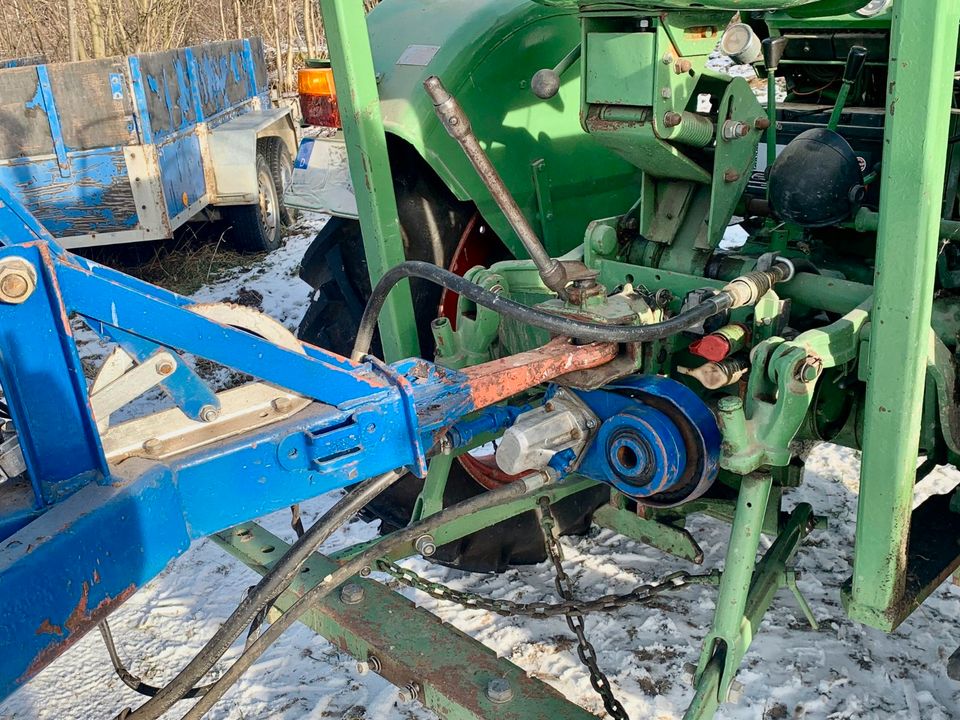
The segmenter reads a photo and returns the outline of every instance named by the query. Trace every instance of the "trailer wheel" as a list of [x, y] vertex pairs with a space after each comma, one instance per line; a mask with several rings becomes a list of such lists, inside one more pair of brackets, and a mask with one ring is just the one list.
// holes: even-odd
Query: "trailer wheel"
[[279, 137], [268, 137], [258, 140], [258, 152], [262, 152], [269, 165], [280, 200], [280, 218], [284, 227], [288, 228], [293, 225], [296, 219], [296, 211], [285, 206], [283, 202], [283, 194], [291, 182], [293, 167], [293, 160], [285, 143]]
[[283, 238], [283, 227], [280, 196], [269, 161], [258, 145], [256, 160], [256, 167], [258, 187], [258, 202], [252, 205], [231, 206], [223, 208], [226, 219], [232, 226], [232, 240], [239, 250], [249, 252], [268, 252], [279, 248]]
[[[346, 356], [350, 354], [356, 333], [356, 327], [371, 290], [358, 222], [334, 217], [322, 229], [302, 260], [300, 276], [316, 290], [298, 331], [299, 338]], [[393, 146], [390, 155], [406, 257], [449, 267], [476, 211], [472, 204], [459, 202], [413, 151]], [[528, 512], [437, 548], [431, 560], [440, 564], [471, 572], [500, 572], [514, 565], [541, 563], [547, 556], [535, 512]], [[370, 503], [360, 514], [369, 521], [380, 520], [380, 534], [388, 534], [408, 524], [424, 482], [409, 474]], [[561, 533], [580, 534], [589, 528], [593, 511], [609, 498], [609, 488], [599, 487], [562, 500], [553, 507]], [[410, 282], [421, 347], [429, 358], [434, 348], [428, 325], [437, 315], [441, 299], [441, 289], [416, 279]], [[453, 462], [444, 492], [445, 507], [488, 490], [458, 462]], [[480, 262], [485, 264], [508, 257], [499, 250]], [[371, 353], [380, 356], [379, 338], [375, 338]], [[499, 242], [488, 233], [482, 236], [484, 242]]]

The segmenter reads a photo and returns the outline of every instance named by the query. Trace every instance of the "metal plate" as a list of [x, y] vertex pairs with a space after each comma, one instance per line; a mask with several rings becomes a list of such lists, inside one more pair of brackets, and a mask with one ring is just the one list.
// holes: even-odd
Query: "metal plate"
[[304, 138], [301, 142], [290, 183], [284, 194], [284, 203], [288, 207], [309, 211], [322, 212], [341, 217], [356, 219], [359, 215], [348, 163], [346, 147], [341, 133], [333, 137]]

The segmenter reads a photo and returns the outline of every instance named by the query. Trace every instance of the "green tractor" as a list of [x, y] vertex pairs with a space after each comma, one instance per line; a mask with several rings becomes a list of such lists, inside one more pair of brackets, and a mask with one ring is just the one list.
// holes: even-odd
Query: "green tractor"
[[[409, 476], [366, 508], [387, 533], [546, 465], [596, 479], [551, 508], [559, 532], [577, 533], [599, 523], [696, 562], [699, 548], [682, 526], [691, 513], [707, 513], [733, 522], [715, 618], [696, 671], [696, 693], [687, 717], [707, 717], [726, 700], [738, 666], [776, 590], [790, 584], [792, 558], [819, 521], [805, 503], [781, 513], [783, 493], [803, 481], [802, 447], [822, 440], [862, 450], [861, 489], [850, 582], [840, 590], [846, 612], [859, 622], [891, 632], [960, 566], [960, 492], [932, 497], [913, 510], [914, 487], [935, 467], [960, 461], [960, 428], [956, 383], [960, 321], [960, 89], [957, 55], [960, 8], [954, 0], [493, 0], [384, 0], [367, 16], [334, 0], [321, 0], [331, 57], [301, 71], [301, 100], [306, 121], [335, 129], [302, 142], [286, 204], [333, 215], [304, 257], [300, 275], [316, 289], [300, 337], [349, 356], [372, 291], [384, 275], [411, 279], [383, 298], [378, 333], [366, 349], [389, 361], [419, 355], [456, 369], [541, 348], [557, 334], [619, 343], [618, 358], [598, 368], [572, 373], [548, 391], [557, 413], [523, 410], [492, 451], [486, 435], [435, 458], [425, 480]], [[437, 562], [470, 571], [493, 571], [546, 559], [550, 548], [539, 528], [544, 514], [527, 510], [424, 553]], [[639, 399], [652, 415], [618, 424], [623, 407], [596, 410], [599, 428], [583, 427], [594, 448], [582, 456], [556, 416], [578, 414], [567, 389]], [[612, 717], [623, 711], [608, 692], [603, 699]], [[777, 538], [758, 560], [760, 534]], [[949, 673], [960, 680], [960, 655], [954, 655]]]

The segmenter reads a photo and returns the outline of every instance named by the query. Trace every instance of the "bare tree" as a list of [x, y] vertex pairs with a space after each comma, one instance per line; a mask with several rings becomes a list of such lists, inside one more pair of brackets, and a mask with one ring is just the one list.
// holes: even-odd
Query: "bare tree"
[[[69, 59], [73, 61], [81, 59], [76, 0], [67, 0], [67, 14], [69, 45]], [[42, 52], [42, 43], [41, 45], [41, 54]]]

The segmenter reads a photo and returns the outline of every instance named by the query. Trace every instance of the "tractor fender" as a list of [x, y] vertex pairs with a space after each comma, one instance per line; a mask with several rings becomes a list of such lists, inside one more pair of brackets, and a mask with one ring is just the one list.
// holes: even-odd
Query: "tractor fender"
[[552, 254], [561, 254], [581, 243], [589, 221], [627, 211], [635, 198], [639, 172], [596, 142], [581, 130], [579, 64], [565, 73], [559, 94], [549, 101], [535, 97], [528, 86], [535, 71], [553, 66], [580, 42], [580, 22], [574, 9], [544, 7], [528, 0], [476, 0], [465, 4], [431, 0], [384, 0], [368, 15], [368, 25], [387, 141], [399, 138], [415, 150], [460, 200], [472, 200], [491, 228], [518, 257], [525, 257], [522, 247], [461, 149], [439, 124], [422, 82], [431, 75], [438, 75], [468, 113], [473, 129], [530, 222]]

